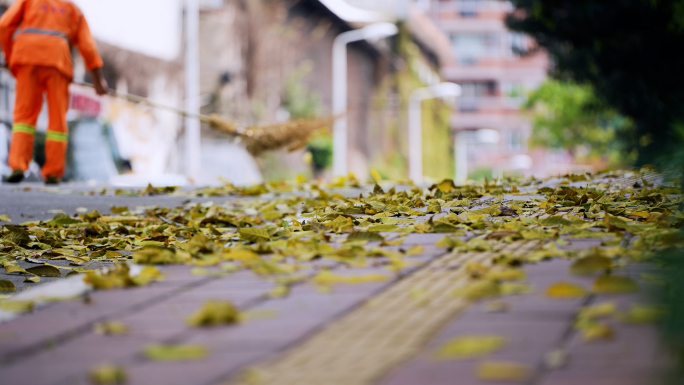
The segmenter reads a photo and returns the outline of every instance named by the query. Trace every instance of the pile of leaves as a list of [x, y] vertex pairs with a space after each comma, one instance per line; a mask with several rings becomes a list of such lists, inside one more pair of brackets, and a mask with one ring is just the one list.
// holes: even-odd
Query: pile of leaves
[[[600, 271], [608, 275], [613, 266], [627, 262], [648, 260], [653, 252], [677, 240], [676, 233], [684, 221], [681, 192], [678, 188], [651, 184], [638, 172], [620, 173], [613, 172], [594, 175], [571, 175], [549, 182], [533, 179], [509, 179], [477, 185], [457, 186], [449, 179], [424, 189], [407, 183], [387, 189], [375, 184], [364, 188], [352, 174], [327, 186], [310, 183], [278, 183], [240, 188], [229, 185], [182, 193], [189, 195], [229, 195], [236, 197], [224, 203], [190, 203], [177, 207], [112, 207], [109, 215], [93, 211], [74, 215], [58, 214], [50, 221], [35, 221], [3, 226], [0, 235], [0, 262], [8, 274], [22, 275], [34, 283], [41, 276], [85, 274], [85, 280], [97, 289], [140, 286], [162, 278], [157, 270], [148, 269], [135, 276], [130, 275], [126, 263], [145, 265], [183, 264], [193, 266], [193, 274], [228, 274], [241, 269], [248, 269], [259, 275], [272, 277], [280, 284], [273, 296], [287, 295], [289, 286], [309, 279], [323, 288], [342, 283], [366, 282], [388, 278], [382, 274], [359, 277], [340, 276], [329, 270], [341, 267], [379, 266], [387, 268], [388, 276], [411, 266], [411, 256], [421, 253], [421, 249], [403, 246], [404, 239], [414, 233], [439, 233], [445, 236], [435, 244], [454, 252], [491, 250], [494, 242], [539, 241], [540, 248], [522, 257], [503, 254], [497, 256], [495, 269], [473, 268], [473, 286], [465, 295], [474, 299], [508, 293], [524, 292], [525, 288], [507, 281], [515, 281], [518, 273], [509, 272], [521, 265], [555, 257], [581, 258], [578, 270]], [[589, 252], [566, 250], [561, 247], [576, 238], [601, 238], [603, 247]], [[104, 272], [93, 272], [88, 266], [95, 261], [111, 262], [115, 266]], [[149, 187], [142, 194], [178, 194], [176, 189], [159, 190]], [[37, 265], [27, 270], [18, 266], [19, 260]], [[11, 292], [11, 287], [3, 280], [0, 287]], [[67, 261], [68, 265], [55, 265], [54, 260]]]

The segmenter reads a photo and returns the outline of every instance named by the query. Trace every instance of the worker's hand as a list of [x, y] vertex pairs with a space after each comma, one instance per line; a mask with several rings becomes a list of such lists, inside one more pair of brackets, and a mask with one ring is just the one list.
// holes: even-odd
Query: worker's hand
[[93, 81], [93, 86], [97, 94], [101, 96], [108, 93], [108, 87], [107, 83], [102, 74], [102, 68], [96, 68], [91, 70], [91, 73]]
[[107, 94], [108, 92], [108, 87], [106, 81], [103, 79], [96, 79], [93, 84], [96, 94], [101, 96]]

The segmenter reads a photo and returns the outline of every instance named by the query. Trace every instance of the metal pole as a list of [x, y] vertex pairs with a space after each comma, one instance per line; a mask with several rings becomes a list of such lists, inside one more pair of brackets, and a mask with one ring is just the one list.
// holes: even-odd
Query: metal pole
[[466, 183], [468, 175], [467, 154], [467, 145], [465, 131], [456, 131], [455, 136], [454, 148], [455, 154], [455, 184], [462, 185]]
[[409, 101], [408, 122], [409, 144], [409, 177], [414, 183], [421, 183], [423, 175], [422, 156], [422, 119], [421, 102], [425, 99], [424, 95], [420, 95], [420, 93], [414, 93]]
[[415, 183], [421, 183], [423, 179], [422, 148], [422, 129], [421, 102], [426, 99], [434, 98], [457, 97], [461, 95], [461, 87], [454, 83], [445, 82], [412, 91], [409, 97], [408, 125], [409, 143], [409, 178]]
[[347, 130], [347, 54], [347, 40], [344, 33], [336, 38], [333, 45], [333, 74], [332, 101], [333, 115], [337, 116], [333, 128], [333, 176], [345, 176], [347, 173], [347, 145], [348, 141]]
[[[186, 37], [185, 68], [185, 108], [188, 113], [197, 115], [200, 111], [199, 91], [199, 82], [200, 78], [199, 67], [199, 0], [186, 0]], [[196, 183], [200, 180], [201, 168], [201, 145], [200, 122], [196, 117], [188, 116], [185, 120], [185, 153], [186, 161], [185, 167], [186, 175], [192, 183]]]
[[347, 111], [347, 44], [356, 41], [368, 39], [377, 39], [394, 35], [399, 32], [395, 25], [388, 23], [375, 23], [362, 28], [341, 33], [334, 39], [332, 56], [333, 66], [332, 102], [333, 114], [338, 117], [333, 126], [333, 176], [347, 176], [347, 154], [348, 136], [347, 119], [346, 115]]

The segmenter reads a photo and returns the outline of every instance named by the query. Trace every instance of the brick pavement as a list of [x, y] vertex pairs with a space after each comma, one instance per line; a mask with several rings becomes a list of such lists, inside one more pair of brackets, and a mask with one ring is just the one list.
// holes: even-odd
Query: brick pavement
[[[437, 361], [432, 358], [436, 348], [454, 336], [477, 333], [495, 333], [509, 338], [508, 346], [486, 357], [531, 365], [534, 376], [521, 384], [566, 385], [654, 384], [671, 362], [658, 347], [654, 325], [627, 325], [615, 322], [615, 340], [584, 343], [572, 326], [580, 306], [611, 300], [625, 310], [630, 304], [647, 301], [642, 295], [591, 295], [577, 299], [549, 299], [542, 294], [545, 288], [558, 280], [573, 281], [589, 288], [592, 278], [570, 276], [567, 272], [569, 261], [556, 260], [524, 266], [528, 282], [534, 289], [532, 294], [504, 297], [510, 310], [498, 313], [485, 312], [486, 303], [469, 307], [446, 294], [439, 297], [441, 288], [426, 286], [435, 307], [428, 311], [408, 295], [414, 281], [443, 279], [448, 288], [458, 284], [460, 258], [479, 258], [487, 264], [486, 252], [462, 257], [433, 246], [442, 234], [410, 234], [402, 247], [419, 244], [424, 246], [424, 254], [412, 258], [416, 264], [396, 276], [379, 268], [334, 268], [340, 274], [381, 273], [391, 278], [387, 281], [335, 286], [330, 294], [305, 281], [294, 286], [288, 296], [274, 299], [267, 294], [276, 284], [247, 270], [221, 277], [193, 276], [188, 266], [169, 266], [161, 268], [167, 279], [135, 290], [97, 291], [89, 294], [89, 301], [75, 300], [52, 304], [0, 325], [0, 384], [88, 384], [87, 373], [94, 366], [108, 361], [125, 367], [132, 384], [220, 384], [240, 382], [246, 368], [254, 368], [264, 384], [352, 384], [356, 383], [401, 384], [442, 384], [477, 385], [486, 383], [473, 375], [479, 360]], [[199, 329], [188, 327], [184, 320], [208, 299], [229, 300], [253, 317], [236, 326]], [[150, 361], [141, 354], [142, 346], [153, 343], [189, 343], [206, 345], [211, 356], [199, 361], [164, 363]], [[93, 324], [107, 320], [125, 322], [131, 329], [126, 336], [104, 336], [93, 333]], [[542, 357], [552, 349], [563, 349], [570, 355], [566, 366], [548, 369]], [[98, 205], [73, 196], [70, 206], [107, 209], [110, 205], [133, 205], [134, 201], [102, 199]], [[563, 247], [578, 249], [598, 246], [600, 239], [573, 240]], [[633, 265], [619, 272], [640, 280], [650, 266]], [[409, 325], [384, 342], [383, 331], [392, 331], [395, 325]], [[384, 299], [404, 295], [395, 305], [383, 308]], [[50, 201], [36, 210], [59, 207], [59, 201]], [[371, 342], [354, 351], [349, 346]]]

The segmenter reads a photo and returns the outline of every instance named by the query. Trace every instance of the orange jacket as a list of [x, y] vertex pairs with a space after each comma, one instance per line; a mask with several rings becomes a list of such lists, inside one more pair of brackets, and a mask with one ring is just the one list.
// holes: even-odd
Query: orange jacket
[[77, 46], [83, 57], [88, 70], [102, 67], [103, 63], [84, 16], [76, 5], [67, 0], [18, 0], [0, 17], [0, 44], [4, 52], [6, 61], [12, 70], [18, 65], [29, 65], [54, 67], [71, 80], [73, 76], [71, 49], [72, 44]]

